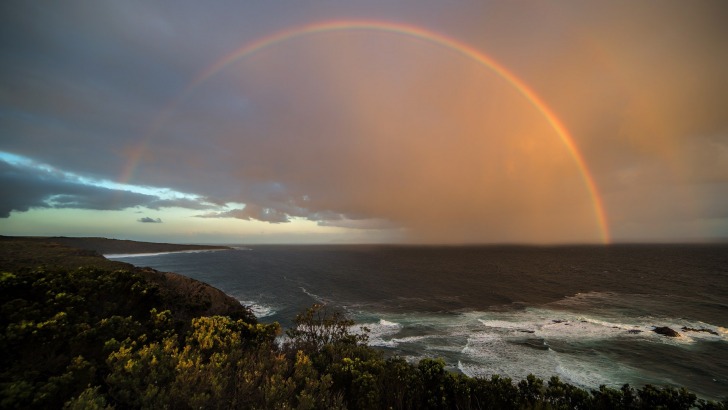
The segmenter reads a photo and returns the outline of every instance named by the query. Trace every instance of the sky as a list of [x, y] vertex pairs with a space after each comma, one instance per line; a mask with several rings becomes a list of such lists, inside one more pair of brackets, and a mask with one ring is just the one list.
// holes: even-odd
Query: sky
[[63, 1], [3, 1], [0, 13], [0, 235], [91, 236], [183, 243], [418, 243], [433, 244], [516, 243], [532, 244], [725, 241], [728, 237], [728, 24], [728, 5], [723, 1], [553, 1], [349, 1]]

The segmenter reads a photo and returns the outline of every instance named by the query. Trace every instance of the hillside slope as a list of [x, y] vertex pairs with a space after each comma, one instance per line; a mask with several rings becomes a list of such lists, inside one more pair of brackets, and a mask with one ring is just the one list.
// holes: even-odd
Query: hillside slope
[[227, 249], [223, 247], [211, 247], [192, 245], [159, 244], [98, 238], [76, 238], [4, 237], [0, 236], [0, 270], [7, 272], [38, 269], [76, 269], [82, 266], [108, 270], [125, 270], [138, 273], [151, 283], [159, 286], [160, 302], [166, 308], [170, 308], [180, 320], [188, 321], [191, 317], [219, 315], [255, 320], [251, 313], [236, 300], [218, 289], [207, 284], [172, 272], [161, 272], [148, 268], [138, 268], [126, 263], [108, 260], [100, 254], [105, 253], [137, 253], [177, 251], [199, 249]]

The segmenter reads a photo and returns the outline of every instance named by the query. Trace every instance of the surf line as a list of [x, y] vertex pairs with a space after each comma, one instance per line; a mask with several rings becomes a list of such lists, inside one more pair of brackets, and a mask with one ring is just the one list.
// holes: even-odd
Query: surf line
[[284, 30], [248, 43], [226, 55], [202, 71], [176, 98], [166, 105], [154, 121], [142, 142], [133, 150], [131, 157], [120, 178], [120, 183], [128, 182], [146, 151], [148, 143], [167, 121], [179, 104], [199, 85], [223, 70], [232, 63], [248, 57], [261, 50], [293, 39], [320, 33], [340, 31], [376, 31], [417, 38], [452, 51], [476, 62], [499, 76], [520, 93], [542, 115], [559, 137], [577, 166], [590, 196], [602, 244], [610, 244], [610, 234], [606, 215], [602, 199], [584, 158], [576, 145], [572, 136], [564, 125], [535, 92], [525, 83], [515, 75], [484, 53], [463, 42], [429, 30], [415, 26], [391, 22], [359, 20], [337, 20], [298, 26]]

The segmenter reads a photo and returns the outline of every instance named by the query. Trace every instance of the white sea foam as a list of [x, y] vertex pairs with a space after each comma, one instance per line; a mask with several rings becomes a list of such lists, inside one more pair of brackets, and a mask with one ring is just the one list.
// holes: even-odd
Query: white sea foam
[[489, 377], [495, 374], [504, 375], [516, 379], [521, 379], [532, 373], [539, 375], [551, 375], [556, 373], [558, 363], [555, 359], [555, 353], [550, 350], [533, 349], [514, 343], [512, 339], [507, 336], [485, 331], [473, 333], [467, 340], [466, 346], [461, 350], [465, 360], [461, 360], [459, 367], [462, 372], [470, 376]]
[[[529, 334], [548, 339], [570, 341], [582, 341], [619, 338], [635, 338], [659, 343], [678, 344], [692, 343], [698, 340], [728, 340], [728, 332], [722, 331], [720, 327], [697, 321], [693, 322], [682, 319], [651, 317], [602, 317], [545, 309], [538, 309], [534, 308], [516, 312], [496, 312], [482, 313], [487, 317], [478, 319], [483, 326], [493, 331]], [[672, 338], [657, 334], [652, 330], [661, 326], [667, 326], [681, 333], [680, 337]]]
[[319, 303], [323, 304], [327, 304], [330, 302], [325, 298], [308, 291], [307, 289], [301, 286], [300, 288], [303, 292], [304, 293], [315, 300]]
[[[366, 326], [371, 327], [370, 345], [392, 349], [398, 354], [418, 360], [429, 355], [444, 357], [450, 366], [456, 367], [466, 375], [485, 377], [497, 374], [519, 380], [532, 373], [544, 380], [556, 375], [567, 382], [584, 387], [595, 388], [602, 384], [618, 388], [622, 383], [669, 383], [669, 381], [642, 369], [632, 367], [619, 359], [618, 353], [601, 349], [621, 340], [648, 349], [650, 344], [667, 344], [679, 347], [685, 347], [700, 340], [728, 340], [728, 329], [701, 322], [693, 322], [682, 319], [646, 316], [633, 316], [593, 310], [589, 313], [544, 307], [520, 309], [513, 311], [474, 311], [455, 314], [412, 314], [390, 315]], [[667, 326], [681, 333], [681, 337], [673, 338], [658, 334], [653, 331], [656, 326]], [[683, 326], [697, 331], [682, 330]]]
[[[600, 385], [604, 385], [612, 387], [619, 387], [631, 376], [635, 374], [636, 370], [607, 358], [598, 358], [591, 360], [583, 360], [565, 355], [557, 355], [556, 358], [557, 365], [556, 370], [556, 374], [562, 380], [578, 386], [595, 388]], [[547, 375], [540, 375], [543, 379], [551, 378]]]
[[398, 323], [389, 321], [385, 319], [380, 319], [379, 324], [383, 326], [392, 327], [400, 327], [402, 326]]
[[[498, 329], [486, 328], [482, 331], [473, 333], [468, 339], [457, 367], [465, 374], [470, 376], [489, 377], [495, 374], [503, 375], [518, 380], [532, 374], [543, 379], [547, 379], [556, 374], [563, 380], [579, 386], [594, 387], [603, 384], [615, 386], [627, 379], [633, 369], [629, 369], [596, 351], [587, 348], [587, 353], [564, 352], [551, 348], [551, 342], [557, 342], [560, 332], [553, 332], [550, 336], [546, 336], [537, 331], [532, 334], [518, 331], [519, 327], [515, 326], [508, 329], [502, 327]], [[559, 342], [573, 340], [572, 336], [568, 336]], [[543, 323], [533, 323], [535, 328]]]
[[389, 325], [381, 326], [374, 325], [373, 337], [370, 337], [370, 344], [375, 346], [400, 347], [410, 350], [426, 350], [444, 353], [449, 352], [460, 352], [466, 337], [467, 330], [457, 321], [452, 321], [450, 327], [436, 325], [426, 320], [426, 323], [418, 323], [416, 318], [409, 317], [401, 323], [389, 322]]
[[422, 341], [435, 338], [435, 336], [429, 335], [422, 335], [420, 336], [411, 336], [399, 338], [392, 338], [391, 341], [397, 345], [405, 343], [413, 343], [422, 342]]
[[530, 323], [515, 322], [511, 321], [501, 320], [491, 320], [479, 319], [477, 320], [485, 326], [496, 329], [503, 329], [519, 331], [526, 332], [535, 332], [536, 328]]
[[272, 307], [257, 303], [258, 302], [240, 300], [239, 302], [244, 306], [248, 308], [257, 318], [261, 318], [270, 316], [275, 315], [277, 311]]
[[[372, 346], [387, 347], [395, 347], [397, 343], [387, 338], [397, 333], [402, 329], [402, 325], [400, 323], [389, 321], [385, 319], [381, 319], [377, 322], [369, 323], [365, 323], [360, 326], [369, 329], [368, 336], [368, 344]], [[359, 325], [352, 331], [358, 332]]]

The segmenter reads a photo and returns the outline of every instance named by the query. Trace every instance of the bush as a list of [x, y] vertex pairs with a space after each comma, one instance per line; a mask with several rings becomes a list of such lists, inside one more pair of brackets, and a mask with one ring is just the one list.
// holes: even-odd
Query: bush
[[0, 314], [0, 408], [50, 408], [63, 406], [68, 409], [145, 408], [190, 409], [194, 408], [403, 409], [510, 409], [533, 408], [558, 409], [633, 409], [652, 408], [675, 409], [727, 409], [728, 403], [705, 402], [684, 389], [645, 386], [639, 390], [626, 385], [619, 389], [603, 387], [589, 392], [553, 377], [547, 383], [532, 375], [514, 384], [512, 379], [494, 376], [486, 380], [448, 372], [442, 360], [427, 358], [414, 365], [399, 357], [384, 359], [381, 353], [367, 346], [367, 332], [355, 330], [354, 323], [339, 312], [317, 304], [298, 316], [281, 347], [275, 341], [281, 330], [277, 324], [266, 325], [225, 316], [191, 317], [180, 326], [173, 311], [158, 300], [159, 290], [135, 272], [81, 268], [77, 270], [38, 270], [0, 274], [0, 292], [3, 296]]

